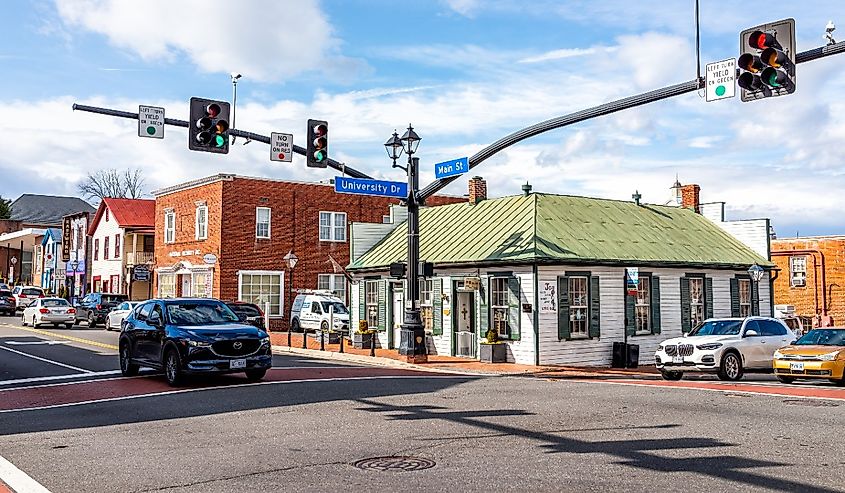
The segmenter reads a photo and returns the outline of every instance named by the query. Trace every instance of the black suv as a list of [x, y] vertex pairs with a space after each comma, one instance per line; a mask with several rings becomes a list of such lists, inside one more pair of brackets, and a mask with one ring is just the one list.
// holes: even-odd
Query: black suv
[[251, 303], [236, 301], [232, 302], [226, 302], [227, 306], [237, 315], [240, 321], [247, 323], [261, 329], [266, 330], [265, 323], [264, 314], [258, 305]]
[[96, 327], [97, 324], [103, 324], [109, 312], [118, 305], [128, 300], [128, 296], [123, 294], [101, 293], [90, 293], [83, 298], [79, 303], [75, 305], [76, 311], [76, 323], [82, 321], [86, 321], [89, 328]]
[[11, 290], [5, 289], [0, 288], [0, 313], [4, 313], [5, 315], [14, 316], [16, 311], [16, 301]]
[[136, 307], [128, 316], [123, 325], [119, 342], [120, 365], [122, 374], [126, 376], [136, 375], [141, 366], [163, 370], [169, 385], [178, 386], [183, 380], [186, 373], [226, 373], [245, 372], [247, 378], [253, 381], [260, 380], [272, 365], [271, 340], [265, 331], [240, 322], [238, 316], [225, 304], [219, 300], [178, 298], [150, 300]]

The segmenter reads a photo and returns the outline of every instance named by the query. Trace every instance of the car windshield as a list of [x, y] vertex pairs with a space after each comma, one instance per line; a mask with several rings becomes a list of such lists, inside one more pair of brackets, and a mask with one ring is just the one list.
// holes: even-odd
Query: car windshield
[[63, 299], [47, 299], [42, 301], [42, 305], [45, 307], [61, 307], [68, 306], [68, 302]]
[[124, 295], [104, 294], [101, 295], [102, 299], [102, 303], [120, 303], [126, 301], [127, 297]]
[[339, 302], [333, 302], [323, 301], [321, 303], [324, 313], [329, 313], [329, 308], [333, 306], [333, 314], [346, 314], [348, 313], [345, 305]]
[[724, 320], [720, 321], [706, 321], [692, 330], [688, 335], [693, 336], [731, 335], [739, 335], [742, 324], [742, 320]]
[[21, 293], [26, 295], [29, 296], [42, 296], [44, 292], [40, 289], [36, 288], [25, 288], [21, 290]]
[[167, 315], [171, 324], [183, 326], [188, 326], [211, 325], [232, 323], [239, 321], [238, 317], [224, 304], [220, 302], [190, 301], [176, 301], [167, 304]]
[[814, 329], [809, 332], [797, 340], [794, 344], [797, 345], [813, 345], [836, 346], [845, 346], [845, 330], [841, 329], [837, 330], [827, 329]]
[[246, 317], [254, 317], [261, 316], [261, 312], [255, 307], [251, 305], [237, 304], [232, 305], [228, 305], [230, 309], [238, 315], [242, 315]]
[[10, 297], [12, 296], [12, 292], [7, 290], [0, 290], [0, 297]]

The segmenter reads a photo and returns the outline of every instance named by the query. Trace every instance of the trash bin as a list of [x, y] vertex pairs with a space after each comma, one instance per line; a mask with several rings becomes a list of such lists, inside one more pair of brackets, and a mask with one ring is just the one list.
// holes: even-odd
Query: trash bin
[[623, 342], [613, 342], [612, 347], [612, 368], [638, 368], [639, 352], [639, 345], [635, 344], [627, 344]]
[[627, 368], [638, 368], [639, 352], [639, 345], [635, 344], [627, 344]]
[[623, 342], [612, 342], [612, 368], [624, 368], [625, 364], [625, 359], [626, 353], [625, 348], [626, 344]]

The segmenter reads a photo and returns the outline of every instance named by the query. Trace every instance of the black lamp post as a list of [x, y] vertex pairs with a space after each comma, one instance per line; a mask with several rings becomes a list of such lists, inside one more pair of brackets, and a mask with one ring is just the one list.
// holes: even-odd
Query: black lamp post
[[[288, 288], [287, 293], [288, 300], [290, 300], [292, 293], [292, 285], [293, 275], [292, 273], [295, 266], [298, 261], [298, 257], [290, 250], [283, 258], [286, 263], [289, 273], [289, 278], [287, 284]], [[292, 320], [289, 320], [288, 335], [288, 346], [291, 347], [291, 336], [292, 328], [290, 324]], [[282, 313], [283, 317], [286, 314]], [[288, 316], [290, 315], [288, 311]]]
[[76, 277], [76, 272], [80, 263], [76, 260], [69, 262], [72, 269], [71, 284], [71, 292], [69, 298], [70, 304], [74, 304], [75, 287]]
[[759, 283], [762, 279], [766, 271], [762, 267], [755, 263], [747, 271], [754, 285], [754, 289], [752, 291], [752, 306], [751, 315], [759, 315]]
[[[408, 215], [408, 232], [407, 287], [404, 316], [401, 331], [399, 351], [409, 362], [419, 363], [427, 361], [427, 354], [425, 342], [425, 334], [420, 313], [419, 292], [419, 203], [417, 199], [418, 189], [418, 170], [419, 160], [413, 156], [416, 152], [421, 139], [410, 124], [408, 129], [401, 138], [397, 139], [398, 135], [396, 131], [385, 144], [389, 157], [394, 161], [393, 165], [406, 171], [408, 179], [408, 198], [406, 199]], [[396, 161], [401, 155], [403, 151], [408, 155], [408, 162], [407, 167], [397, 165]]]

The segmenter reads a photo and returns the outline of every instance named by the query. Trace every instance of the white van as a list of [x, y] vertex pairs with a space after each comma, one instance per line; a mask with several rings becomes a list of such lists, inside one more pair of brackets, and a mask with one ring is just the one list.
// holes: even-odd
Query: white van
[[304, 329], [313, 331], [317, 330], [328, 331], [330, 326], [330, 310], [333, 314], [334, 326], [333, 330], [347, 332], [349, 327], [349, 312], [342, 300], [329, 291], [309, 291], [298, 294], [293, 303], [291, 311], [291, 331], [300, 332]]

